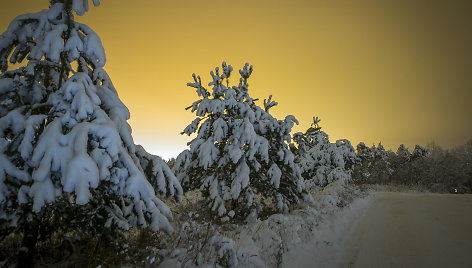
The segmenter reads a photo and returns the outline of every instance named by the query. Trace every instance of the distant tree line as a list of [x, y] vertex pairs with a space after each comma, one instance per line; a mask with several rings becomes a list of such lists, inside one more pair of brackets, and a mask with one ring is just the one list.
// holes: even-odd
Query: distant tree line
[[395, 185], [418, 186], [435, 192], [468, 193], [472, 193], [472, 140], [469, 140], [466, 144], [449, 150], [443, 149], [438, 145], [434, 143], [428, 144], [426, 148], [416, 144], [414, 151], [410, 152], [403, 144], [399, 146], [397, 152], [388, 151], [381, 145], [369, 147], [362, 142], [357, 145], [357, 161], [352, 176], [353, 182], [357, 184], [390, 184]]

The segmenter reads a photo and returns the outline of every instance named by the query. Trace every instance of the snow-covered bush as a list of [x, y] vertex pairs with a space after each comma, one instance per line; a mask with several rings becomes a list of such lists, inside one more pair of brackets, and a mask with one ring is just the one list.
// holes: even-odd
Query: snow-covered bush
[[335, 181], [347, 182], [350, 178], [352, 170], [356, 161], [356, 154], [349, 140], [344, 139], [338, 140], [334, 143], [330, 143], [328, 135], [317, 125], [321, 121], [318, 117], [314, 117], [314, 122], [310, 128], [304, 133], [299, 132], [294, 134], [294, 140], [298, 147], [292, 146], [292, 150], [296, 152], [297, 158], [297, 162], [299, 162], [301, 172], [307, 183], [313, 184], [320, 187], [324, 187]]
[[[37, 13], [17, 16], [0, 38], [0, 227], [4, 235], [13, 230], [26, 231], [46, 222], [60, 221], [55, 228], [73, 225], [77, 227], [89, 228], [117, 226], [126, 230], [133, 226], [149, 227], [153, 230], [172, 231], [168, 221], [172, 217], [169, 209], [155, 194], [155, 190], [144, 174], [145, 170], [158, 191], [179, 199], [182, 193], [180, 185], [168, 167], [159, 159], [146, 153], [143, 148], [134, 144], [128, 123], [129, 111], [121, 101], [109, 77], [103, 68], [107, 60], [99, 36], [86, 25], [74, 21], [74, 13], [81, 16], [88, 8], [88, 0], [55, 1], [51, 0], [50, 8]], [[9, 70], [9, 63], [23, 63], [23, 67]], [[99, 1], [93, 0], [97, 6]]]
[[208, 202], [209, 209], [224, 221], [236, 216], [244, 217], [251, 213], [257, 213], [264, 209], [274, 209], [286, 213], [290, 204], [298, 203], [300, 197], [311, 201], [311, 196], [306, 193], [304, 183], [298, 167], [294, 162], [294, 156], [289, 149], [287, 143], [291, 141], [290, 131], [294, 123], [298, 123], [294, 117], [290, 115], [283, 120], [278, 120], [269, 113], [269, 109], [277, 104], [269, 99], [264, 101], [264, 109], [258, 106], [248, 93], [248, 81], [253, 69], [247, 63], [239, 72], [241, 76], [238, 86], [229, 87], [229, 78], [233, 69], [223, 61], [222, 69], [217, 68], [210, 73], [213, 79], [208, 85], [213, 88], [209, 92], [202, 84], [200, 77], [193, 74], [194, 82], [187, 85], [195, 88], [200, 99], [187, 108], [196, 113], [197, 117], [181, 134], [198, 134], [189, 144], [191, 148], [182, 152], [177, 158], [173, 169], [185, 190], [200, 189]]

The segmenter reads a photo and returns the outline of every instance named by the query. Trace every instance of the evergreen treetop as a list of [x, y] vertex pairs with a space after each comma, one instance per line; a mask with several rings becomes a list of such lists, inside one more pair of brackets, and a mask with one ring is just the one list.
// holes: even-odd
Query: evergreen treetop
[[[269, 109], [277, 104], [270, 97], [264, 101], [264, 109], [258, 106], [248, 93], [248, 79], [254, 69], [247, 63], [239, 72], [241, 77], [238, 86], [229, 87], [229, 79], [232, 67], [223, 62], [221, 72], [218, 67], [210, 73], [214, 80], [207, 85], [212, 87], [210, 92], [203, 86], [200, 77], [193, 74], [194, 82], [187, 85], [195, 88], [200, 99], [196, 101], [188, 109], [196, 113], [197, 118], [184, 129], [183, 133], [188, 134], [197, 133], [196, 138], [189, 142], [190, 149], [183, 152], [177, 157], [174, 167], [177, 176], [185, 190], [200, 189], [207, 199], [209, 207], [219, 217], [247, 216], [251, 211], [258, 212], [265, 209], [271, 209], [287, 212], [290, 204], [299, 202], [299, 198], [311, 199], [304, 189], [303, 179], [297, 166], [294, 162], [294, 157], [287, 145], [291, 140], [290, 130], [297, 121], [294, 117], [289, 115], [283, 120], [278, 120], [269, 113]], [[272, 205], [266, 205], [257, 196], [272, 201]]]
[[[86, 25], [74, 21], [74, 14], [83, 15], [88, 9], [88, 0], [51, 0], [49, 9], [37, 13], [21, 15], [13, 20], [5, 33], [0, 36], [0, 223], [2, 233], [7, 234], [12, 229], [19, 229], [33, 221], [46, 223], [53, 216], [63, 220], [66, 226], [67, 222], [79, 221], [84, 228], [116, 225], [126, 230], [133, 226], [149, 227], [155, 231], [159, 230], [172, 231], [168, 220], [172, 218], [170, 210], [155, 194], [154, 186], [159, 192], [181, 199], [182, 190], [174, 175], [166, 165], [134, 144], [128, 120], [130, 116], [129, 111], [119, 98], [111, 80], [103, 68], [106, 61], [105, 53], [98, 35]], [[9, 71], [9, 64], [22, 63], [20, 67]], [[94, 0], [93, 4], [98, 5], [100, 1]]]

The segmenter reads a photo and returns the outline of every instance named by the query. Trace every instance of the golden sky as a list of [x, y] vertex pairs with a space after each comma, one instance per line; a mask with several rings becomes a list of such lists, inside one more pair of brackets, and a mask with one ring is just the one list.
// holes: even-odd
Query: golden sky
[[[185, 148], [190, 138], [179, 134], [195, 117], [191, 112], [183, 110], [198, 98], [194, 90], [185, 85], [192, 80], [192, 73], [200, 74], [205, 83], [211, 82], [209, 72], [224, 60], [238, 71], [247, 61], [255, 67], [250, 82], [250, 95], [261, 100], [271, 95], [280, 104], [270, 110], [279, 120], [292, 113], [301, 122], [293, 131], [304, 131], [311, 125], [314, 114], [322, 118], [321, 125], [333, 141], [342, 138], [349, 138], [354, 146], [361, 141], [371, 145], [381, 141], [386, 148], [395, 150], [401, 142], [411, 149], [416, 145], [435, 141], [446, 148], [462, 144], [472, 138], [472, 1], [406, 0], [364, 1], [342, 0], [319, 1], [285, 0], [199, 1], [103, 0], [97, 9], [90, 2], [91, 10], [78, 20], [90, 26], [100, 36], [107, 55], [106, 68], [118, 91], [121, 99], [130, 110], [134, 138], [136, 143], [142, 144], [151, 152], [167, 158], [176, 155]], [[18, 15], [41, 10], [48, 7], [49, 0], [28, 0], [14, 1], [0, 0], [0, 32], [5, 31], [10, 21]], [[235, 72], [231, 82], [237, 83]]]

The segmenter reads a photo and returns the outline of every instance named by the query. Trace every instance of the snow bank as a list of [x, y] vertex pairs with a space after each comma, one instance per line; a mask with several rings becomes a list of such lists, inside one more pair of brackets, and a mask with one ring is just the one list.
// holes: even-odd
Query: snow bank
[[[248, 224], [233, 224], [215, 225], [198, 220], [205, 216], [191, 212], [181, 218], [187, 219], [183, 224], [177, 237], [173, 237], [171, 245], [164, 249], [156, 249], [148, 258], [158, 258], [161, 267], [276, 267], [282, 265], [286, 267], [330, 267], [334, 262], [337, 249], [341, 248], [348, 233], [362, 216], [373, 199], [373, 195], [362, 191], [351, 185], [345, 185], [338, 183], [327, 187], [321, 192], [313, 193], [315, 205], [304, 203], [297, 209], [288, 214], [275, 214], [264, 220], [248, 217]], [[188, 208], [190, 204], [182, 204]]]
[[349, 267], [349, 263], [351, 252], [348, 246], [350, 239], [350, 234], [354, 231], [365, 215], [368, 209], [372, 204], [375, 199], [375, 193], [370, 195], [357, 199], [348, 206], [336, 212], [325, 220], [310, 234], [312, 238], [305, 242], [299, 244], [289, 250], [284, 256], [283, 267]]

